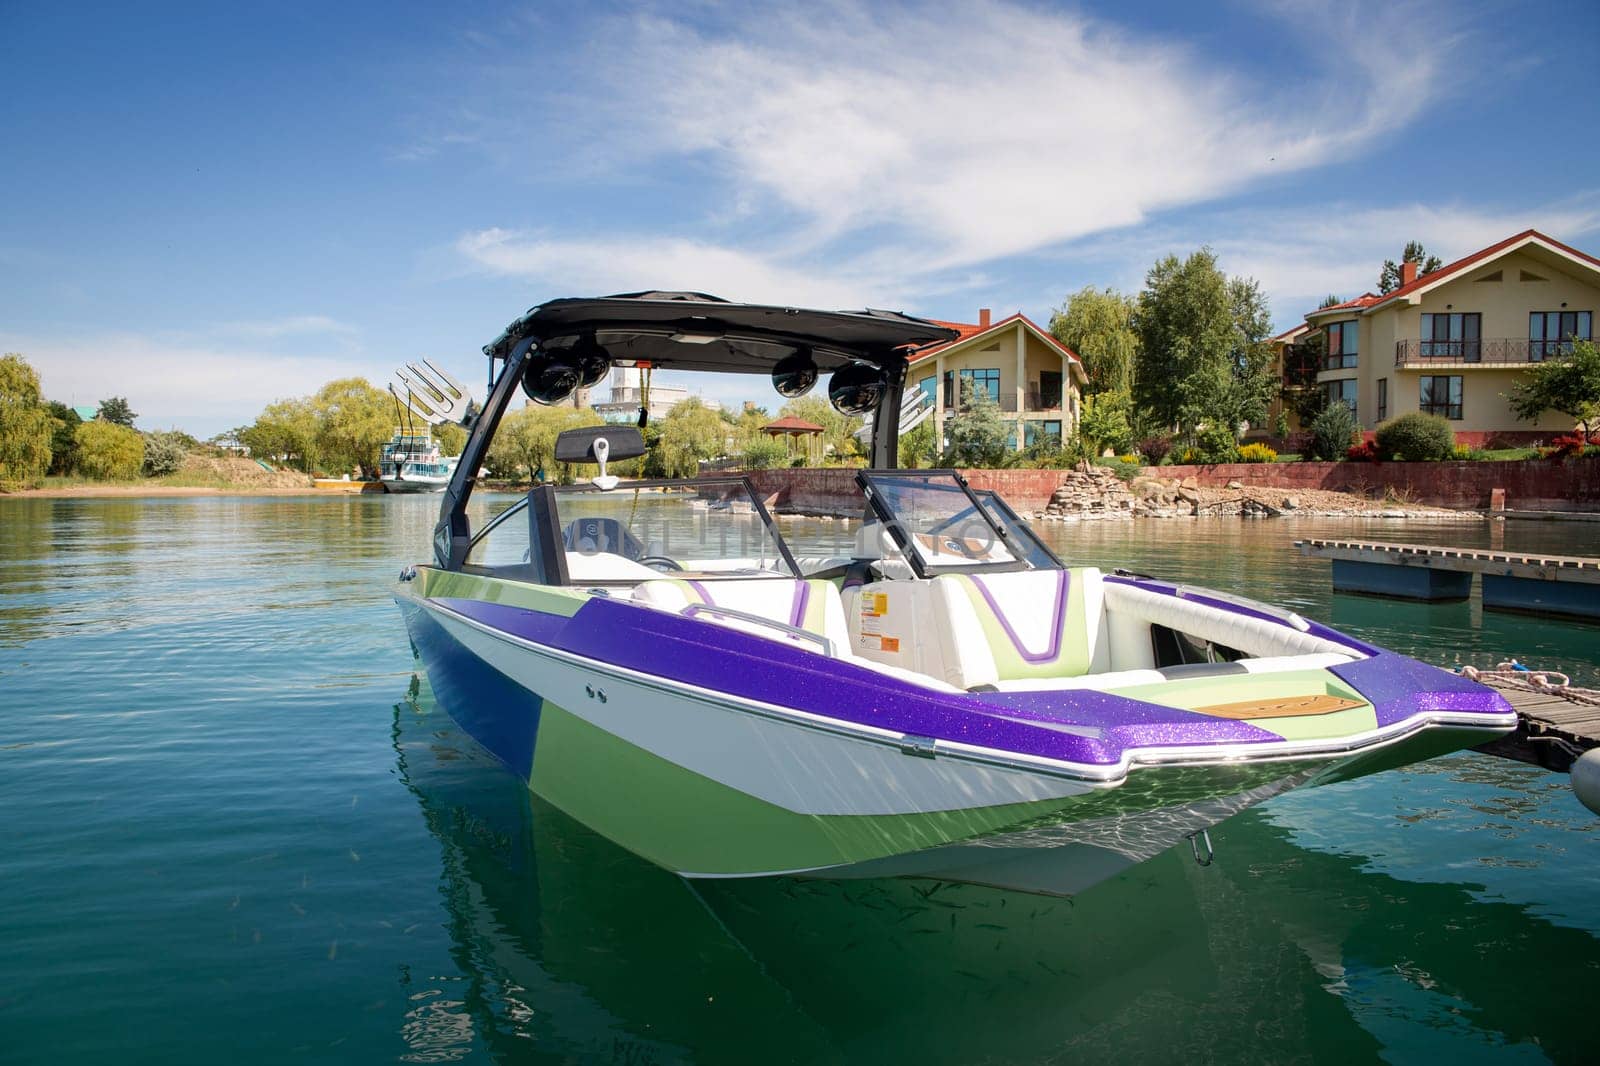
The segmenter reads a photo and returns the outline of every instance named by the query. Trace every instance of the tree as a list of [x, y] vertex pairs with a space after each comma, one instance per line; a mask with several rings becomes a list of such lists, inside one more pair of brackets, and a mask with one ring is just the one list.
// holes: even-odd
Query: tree
[[1170, 255], [1151, 267], [1139, 297], [1136, 324], [1141, 339], [1132, 392], [1137, 406], [1156, 427], [1174, 427], [1191, 440], [1201, 424], [1225, 424], [1233, 433], [1241, 423], [1263, 421], [1277, 385], [1269, 337], [1270, 319], [1265, 298], [1254, 279], [1225, 277], [1210, 249], [1203, 248], [1183, 260]]
[[309, 474], [317, 468], [320, 454], [318, 414], [308, 398], [275, 401], [269, 405], [251, 426], [238, 431], [237, 438], [257, 459], [272, 459], [291, 464]]
[[133, 429], [137, 414], [132, 409], [125, 397], [112, 397], [102, 401], [99, 406], [97, 417], [111, 423]]
[[1072, 295], [1050, 318], [1050, 331], [1057, 339], [1077, 353], [1082, 361], [1087, 381], [1084, 392], [1090, 395], [1106, 392], [1131, 390], [1139, 346], [1139, 335], [1134, 326], [1137, 303], [1134, 298], [1109, 288], [1099, 290], [1089, 286]]
[[1126, 392], [1116, 391], [1085, 397], [1077, 432], [1090, 455], [1099, 456], [1106, 447], [1121, 455], [1132, 448], [1133, 432], [1130, 422], [1131, 398]]
[[715, 411], [706, 407], [697, 397], [690, 397], [675, 405], [661, 423], [661, 434], [656, 446], [657, 459], [665, 477], [691, 477], [698, 474], [700, 461], [726, 454], [731, 429]]
[[542, 471], [544, 479], [571, 481], [571, 464], [562, 464], [558, 469], [555, 459], [555, 442], [560, 433], [569, 429], [602, 424], [600, 417], [591, 408], [549, 407], [531, 404], [504, 417], [497, 431], [487, 458], [489, 467], [501, 476], [524, 477], [530, 481], [538, 479]]
[[840, 459], [849, 460], [861, 454], [853, 435], [862, 425], [861, 419], [839, 413], [824, 396], [813, 394], [787, 401], [779, 411], [779, 417], [795, 417], [824, 427], [823, 443], [825, 453], [831, 453]]
[[1319, 310], [1333, 307], [1345, 302], [1339, 295], [1331, 294], [1325, 296], [1319, 305]]
[[30, 486], [38, 483], [50, 467], [52, 455], [52, 443], [56, 422], [41, 401], [38, 374], [21, 355], [9, 353], [0, 358], [0, 485]]
[[1571, 353], [1531, 365], [1506, 397], [1515, 416], [1520, 420], [1535, 420], [1545, 411], [1552, 410], [1568, 416], [1581, 425], [1585, 439], [1600, 429], [1600, 348], [1592, 341], [1578, 340], [1573, 342]]
[[1314, 460], [1336, 461], [1344, 458], [1357, 429], [1354, 417], [1347, 404], [1340, 400], [1328, 404], [1313, 420], [1310, 427], [1310, 438], [1306, 446], [1306, 458]]
[[370, 476], [377, 473], [381, 447], [392, 437], [396, 422], [393, 398], [361, 378], [348, 378], [328, 382], [312, 397], [311, 404], [317, 419], [317, 446], [328, 469], [341, 470], [357, 467]]
[[145, 435], [143, 470], [147, 476], [158, 477], [177, 472], [182, 466], [188, 455], [193, 438], [179, 430], [151, 432]]
[[758, 470], [767, 469], [787, 464], [789, 460], [788, 447], [781, 441], [771, 436], [762, 436], [745, 443], [741, 456], [741, 464], [745, 470]]
[[145, 446], [143, 437], [135, 430], [120, 424], [101, 419], [80, 424], [75, 431], [78, 470], [90, 478], [102, 480], [131, 480], [139, 477], [144, 460]]
[[1009, 427], [1002, 418], [998, 406], [986, 389], [974, 390], [969, 380], [963, 380], [960, 385], [961, 399], [960, 411], [945, 422], [945, 430], [950, 442], [943, 461], [946, 465], [960, 467], [996, 467], [1002, 465], [1008, 448]]
[[446, 422], [432, 427], [432, 437], [438, 442], [441, 453], [445, 456], [457, 456], [461, 454], [468, 436], [466, 429], [460, 425], [452, 422]]
[[931, 467], [938, 461], [938, 450], [933, 418], [929, 416], [907, 433], [900, 435], [898, 443], [898, 467], [908, 469]]
[[57, 476], [69, 474], [75, 466], [75, 429], [83, 420], [70, 406], [58, 401], [46, 401], [44, 405], [55, 422], [50, 448], [51, 456], [48, 474]]
[[[1415, 263], [1419, 266], [1418, 277], [1426, 275], [1439, 269], [1443, 265], [1438, 256], [1428, 254], [1422, 244], [1417, 241], [1408, 241], [1401, 258], [1401, 263]], [[1386, 294], [1401, 286], [1401, 265], [1392, 260], [1385, 260], [1378, 282], [1379, 294]]]

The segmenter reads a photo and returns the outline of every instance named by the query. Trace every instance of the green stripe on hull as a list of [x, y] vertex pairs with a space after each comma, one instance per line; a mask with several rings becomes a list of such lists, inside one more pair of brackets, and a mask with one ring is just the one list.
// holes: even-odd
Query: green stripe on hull
[[440, 597], [475, 600], [531, 609], [564, 617], [571, 617], [591, 598], [588, 593], [574, 589], [533, 585], [522, 582], [418, 566], [416, 581], [420, 584], [419, 595], [428, 598]]
[[663, 867], [682, 873], [741, 875], [819, 868], [909, 852], [969, 838], [1046, 816], [1076, 802], [1073, 797], [968, 810], [898, 815], [811, 815], [794, 813], [688, 770], [626, 742], [547, 702], [542, 710], [530, 786], [536, 794], [621, 846]]

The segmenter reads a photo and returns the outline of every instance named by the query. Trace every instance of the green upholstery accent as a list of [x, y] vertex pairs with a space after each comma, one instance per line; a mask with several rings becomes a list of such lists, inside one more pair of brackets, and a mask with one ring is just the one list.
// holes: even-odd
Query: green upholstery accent
[[582, 590], [529, 584], [525, 582], [418, 566], [416, 580], [420, 585], [420, 595], [426, 598], [450, 598], [476, 600], [526, 608], [569, 618], [591, 598], [591, 594]]
[[[945, 575], [935, 579], [953, 581], [958, 585], [971, 603], [987, 640], [1000, 680], [1081, 676], [1090, 670], [1089, 626], [1098, 624], [1098, 619], [1086, 619], [1083, 567], [1068, 570], [1068, 593], [1064, 611], [1060, 646], [1053, 657], [1035, 663], [1025, 659], [987, 598], [970, 575]], [[1054, 572], [1035, 571], [1028, 574], [1035, 582], [1054, 582]], [[1044, 640], [1030, 641], [1029, 651], [1043, 652], [1047, 648]], [[1055, 600], [1052, 594], [1042, 609], [1054, 613]], [[1002, 607], [1009, 611], [1018, 608], [1014, 603], [1002, 602]], [[1003, 601], [991, 585], [990, 594]]]
[[1315, 740], [1334, 739], [1378, 728], [1375, 711], [1360, 693], [1324, 668], [1261, 674], [1233, 674], [1216, 677], [1184, 679], [1114, 689], [1115, 694], [1157, 704], [1191, 710], [1208, 705], [1324, 694], [1361, 702], [1363, 706], [1318, 715], [1241, 719], [1287, 740]]

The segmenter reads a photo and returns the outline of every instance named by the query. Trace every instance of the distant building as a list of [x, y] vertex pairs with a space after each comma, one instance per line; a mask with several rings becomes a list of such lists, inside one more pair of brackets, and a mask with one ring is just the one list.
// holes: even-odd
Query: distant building
[[[606, 400], [592, 404], [593, 408], [607, 423], [630, 423], [636, 421], [643, 399], [641, 371], [635, 368], [616, 367], [611, 371], [610, 394]], [[663, 418], [674, 408], [692, 395], [686, 387], [662, 383], [652, 380], [649, 391], [649, 418], [652, 423]], [[702, 404], [715, 411], [721, 407], [714, 401], [699, 396]]]
[[1321, 332], [1325, 345], [1316, 380], [1331, 402], [1347, 403], [1365, 431], [1397, 415], [1420, 411], [1448, 418], [1462, 443], [1482, 444], [1491, 439], [1526, 440], [1572, 431], [1572, 419], [1549, 411], [1535, 422], [1517, 421], [1505, 397], [1530, 365], [1569, 353], [1573, 339], [1592, 340], [1595, 314], [1600, 308], [1600, 260], [1529, 229], [1419, 277], [1416, 263], [1403, 263], [1399, 288], [1385, 294], [1369, 294], [1306, 314], [1306, 327]]
[[1079, 417], [1081, 388], [1087, 379], [1077, 355], [1021, 313], [992, 323], [990, 309], [980, 309], [978, 324], [939, 322], [959, 332], [957, 340], [920, 351], [911, 361], [906, 384], [922, 389], [933, 403], [937, 440], [945, 441], [944, 421], [959, 410], [961, 382], [970, 382], [973, 388], [986, 390], [1011, 426], [1011, 447], [1025, 448], [1051, 436], [1063, 441], [1072, 435]]
[[85, 422], [94, 421], [98, 416], [99, 410], [98, 405], [78, 405], [71, 408], [81, 421]]

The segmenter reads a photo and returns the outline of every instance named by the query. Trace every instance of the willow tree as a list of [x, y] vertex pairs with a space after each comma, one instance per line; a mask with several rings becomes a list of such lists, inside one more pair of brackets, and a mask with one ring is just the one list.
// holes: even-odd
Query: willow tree
[[487, 457], [489, 467], [498, 475], [524, 478], [531, 481], [541, 479], [571, 481], [571, 464], [562, 464], [558, 469], [555, 459], [555, 442], [560, 433], [569, 429], [602, 424], [600, 417], [591, 409], [531, 404], [505, 416], [497, 430]]
[[57, 423], [41, 400], [38, 374], [20, 355], [9, 353], [0, 358], [0, 486], [25, 487], [37, 484], [49, 468], [52, 454], [52, 438]]
[[1137, 300], [1108, 287], [1103, 290], [1088, 286], [1070, 296], [1051, 316], [1050, 332], [1080, 357], [1087, 380], [1084, 391], [1090, 395], [1111, 392], [1129, 392], [1132, 387], [1140, 340], [1135, 324]]
[[705, 406], [698, 398], [690, 397], [675, 405], [660, 424], [660, 435], [655, 447], [657, 462], [665, 477], [692, 477], [698, 473], [700, 461], [715, 458], [727, 453], [729, 439], [734, 431], [717, 412]]
[[323, 386], [310, 400], [318, 421], [317, 445], [325, 461], [334, 469], [358, 468], [370, 475], [377, 473], [381, 448], [392, 436], [399, 417], [392, 397], [360, 377], [335, 380]]

